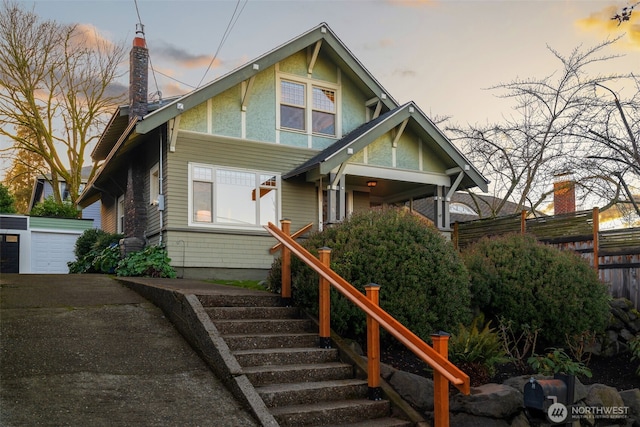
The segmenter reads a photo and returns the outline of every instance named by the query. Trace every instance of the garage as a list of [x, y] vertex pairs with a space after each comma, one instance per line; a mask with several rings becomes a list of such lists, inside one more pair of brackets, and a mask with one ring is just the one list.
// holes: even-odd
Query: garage
[[80, 234], [75, 234], [36, 231], [32, 230], [31, 237], [31, 273], [51, 274], [56, 273], [65, 274], [69, 272], [67, 262], [74, 261], [75, 259], [74, 251], [75, 243]]

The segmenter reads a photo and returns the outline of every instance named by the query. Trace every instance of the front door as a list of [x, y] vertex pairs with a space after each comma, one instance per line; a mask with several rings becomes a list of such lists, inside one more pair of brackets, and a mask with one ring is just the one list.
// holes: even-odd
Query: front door
[[19, 254], [20, 252], [19, 235], [15, 234], [0, 234], [0, 273], [19, 273]]

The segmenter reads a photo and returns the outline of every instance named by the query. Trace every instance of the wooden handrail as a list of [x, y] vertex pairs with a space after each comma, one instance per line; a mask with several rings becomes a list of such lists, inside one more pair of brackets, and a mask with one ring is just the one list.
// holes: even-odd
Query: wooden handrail
[[332, 270], [323, 264], [314, 256], [289, 236], [284, 233], [274, 224], [270, 223], [264, 228], [311, 268], [328, 281], [343, 295], [375, 320], [394, 337], [435, 370], [453, 384], [465, 395], [470, 394], [470, 383], [469, 376], [459, 369], [385, 311], [373, 303], [363, 294]]
[[[313, 223], [310, 223], [305, 226], [299, 230], [294, 233], [291, 234], [291, 238], [294, 239], [298, 237], [306, 232], [313, 227]], [[272, 246], [269, 250], [270, 254], [272, 254], [276, 252], [281, 248], [282, 244], [282, 243], [278, 242], [278, 243]]]

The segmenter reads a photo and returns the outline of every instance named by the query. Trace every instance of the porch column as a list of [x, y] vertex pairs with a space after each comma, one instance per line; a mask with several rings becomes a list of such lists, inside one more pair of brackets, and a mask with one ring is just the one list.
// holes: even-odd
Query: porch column
[[327, 206], [328, 222], [332, 223], [340, 221], [344, 219], [346, 215], [346, 179], [344, 174], [329, 173], [329, 184], [327, 187]]
[[435, 197], [435, 210], [434, 208], [435, 216], [435, 224], [438, 229], [450, 229], [450, 200], [448, 200], [447, 193], [448, 188], [444, 186], [437, 186]]

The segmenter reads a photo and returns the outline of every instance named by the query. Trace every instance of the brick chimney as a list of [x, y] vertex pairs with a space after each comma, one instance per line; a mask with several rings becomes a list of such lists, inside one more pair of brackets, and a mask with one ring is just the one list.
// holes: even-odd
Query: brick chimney
[[130, 68], [129, 91], [129, 114], [130, 120], [136, 117], [144, 117], [148, 112], [147, 100], [148, 94], [148, 64], [149, 56], [143, 31], [140, 29], [136, 31], [136, 36], [133, 41], [133, 46], [130, 52]]
[[562, 173], [555, 176], [554, 189], [554, 214], [562, 214], [575, 212], [576, 208], [575, 191], [575, 181], [570, 173]]

